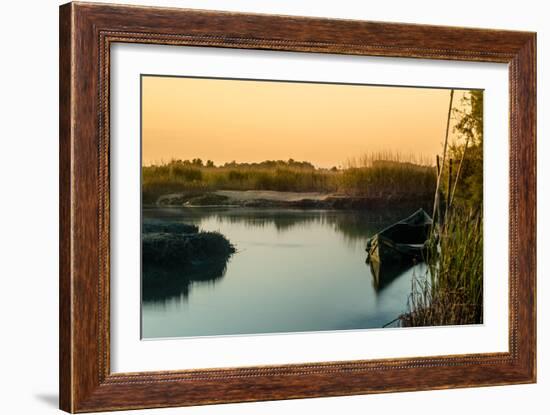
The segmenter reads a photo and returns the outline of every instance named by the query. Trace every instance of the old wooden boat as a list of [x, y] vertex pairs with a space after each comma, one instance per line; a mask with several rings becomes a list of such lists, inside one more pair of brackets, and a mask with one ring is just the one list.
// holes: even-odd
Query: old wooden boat
[[410, 216], [382, 230], [368, 240], [366, 250], [368, 254], [367, 260], [371, 263], [376, 263], [379, 268], [381, 264], [389, 263], [393, 265], [402, 264], [411, 264], [416, 262], [423, 261], [426, 251], [426, 244], [432, 223], [432, 219], [423, 209], [419, 209]]

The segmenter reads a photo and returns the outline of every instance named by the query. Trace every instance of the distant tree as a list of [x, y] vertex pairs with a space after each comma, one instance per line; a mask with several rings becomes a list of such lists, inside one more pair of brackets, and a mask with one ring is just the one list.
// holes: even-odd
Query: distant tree
[[192, 165], [199, 167], [202, 167], [203, 166], [203, 162], [200, 158], [196, 158], [192, 160]]
[[206, 167], [211, 168], [215, 167], [214, 164], [215, 163], [211, 160], [207, 160], [206, 165]]
[[481, 207], [483, 202], [483, 91], [479, 90], [473, 90], [468, 92], [462, 100], [460, 107], [454, 109], [454, 115], [457, 120], [454, 130], [458, 135], [458, 141], [450, 146], [450, 156], [454, 161], [454, 171], [459, 174], [458, 180], [453, 180], [456, 184], [455, 198], [473, 207]]

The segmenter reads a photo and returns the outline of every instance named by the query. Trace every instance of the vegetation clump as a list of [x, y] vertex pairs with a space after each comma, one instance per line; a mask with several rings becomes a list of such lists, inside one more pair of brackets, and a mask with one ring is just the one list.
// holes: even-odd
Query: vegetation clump
[[142, 226], [142, 251], [143, 275], [142, 279], [143, 289], [143, 300], [148, 301], [159, 301], [177, 295], [187, 295], [191, 283], [195, 281], [213, 281], [223, 276], [230, 256], [236, 251], [234, 247], [225, 236], [217, 232], [203, 232], [195, 225], [175, 222], [151, 220], [145, 220]]
[[217, 232], [200, 232], [190, 234], [168, 233], [145, 233], [142, 237], [142, 256], [144, 263], [180, 264], [183, 265], [208, 260], [213, 257], [220, 256], [228, 258], [235, 250], [232, 244], [221, 234]]

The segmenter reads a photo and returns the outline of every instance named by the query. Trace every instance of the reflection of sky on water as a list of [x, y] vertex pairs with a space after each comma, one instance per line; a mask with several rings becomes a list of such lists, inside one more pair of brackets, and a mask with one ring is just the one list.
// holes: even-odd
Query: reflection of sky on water
[[222, 232], [235, 246], [238, 252], [230, 258], [224, 274], [215, 280], [190, 282], [187, 289], [143, 304], [143, 337], [170, 337], [202, 335], [244, 334], [374, 328], [383, 326], [405, 311], [413, 273], [422, 274], [423, 265], [409, 269], [379, 290], [375, 290], [370, 269], [365, 263], [366, 254], [364, 250], [367, 238], [389, 224], [406, 216], [407, 212], [364, 213], [353, 211], [325, 211], [258, 209], [215, 209], [169, 208], [144, 211], [144, 217], [198, 224], [202, 230]]

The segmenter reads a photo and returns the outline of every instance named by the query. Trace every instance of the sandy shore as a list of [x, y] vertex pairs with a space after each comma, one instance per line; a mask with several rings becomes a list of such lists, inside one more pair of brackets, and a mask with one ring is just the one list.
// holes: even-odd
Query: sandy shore
[[[214, 205], [224, 205], [229, 206], [233, 205], [240, 206], [258, 201], [262, 201], [266, 203], [298, 203], [305, 200], [316, 202], [322, 202], [337, 195], [332, 194], [312, 192], [289, 192], [262, 190], [249, 190], [245, 191], [233, 190], [220, 190], [218, 191], [205, 192], [204, 194], [178, 193], [168, 194], [160, 197], [157, 202], [157, 205], [181, 205], [192, 206], [196, 205], [203, 206], [211, 204]], [[205, 194], [209, 199], [204, 199]]]
[[251, 190], [245, 191], [223, 190], [213, 192], [214, 194], [227, 197], [231, 200], [237, 202], [255, 200], [265, 200], [283, 202], [294, 202], [304, 200], [314, 200], [318, 201], [327, 199], [328, 197], [332, 197], [336, 196], [332, 194], [309, 192], [292, 192], [270, 191]]

